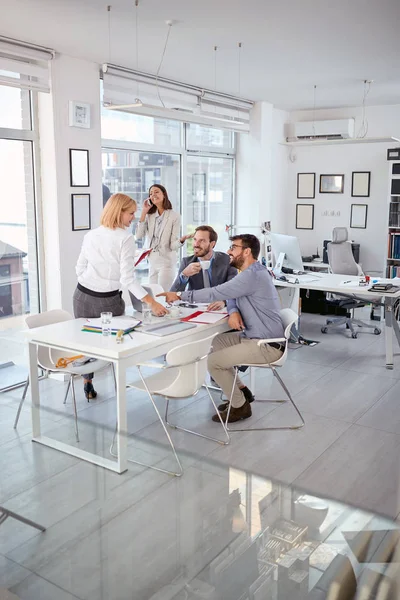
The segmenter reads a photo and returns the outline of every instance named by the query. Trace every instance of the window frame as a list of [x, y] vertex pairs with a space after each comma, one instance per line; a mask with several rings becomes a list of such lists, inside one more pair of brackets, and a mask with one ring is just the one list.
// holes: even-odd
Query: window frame
[[[182, 133], [181, 146], [172, 146], [124, 141], [102, 138], [101, 143], [102, 151], [116, 149], [121, 150], [150, 152], [180, 155], [180, 191], [179, 206], [183, 223], [186, 219], [186, 214], [187, 208], [185, 200], [188, 192], [187, 185], [187, 158], [190, 156], [197, 156], [200, 158], [222, 158], [232, 160], [231, 204], [230, 202], [231, 221], [234, 223], [236, 207], [236, 133], [233, 132], [233, 147], [216, 149], [201, 146], [188, 148], [188, 131], [191, 124], [182, 121]], [[180, 248], [180, 256], [184, 254], [185, 248]]]
[[[38, 293], [37, 299], [39, 312], [46, 310], [44, 246], [41, 240], [43, 240], [43, 217], [41, 201], [40, 155], [39, 142], [38, 93], [32, 90], [26, 90], [29, 95], [28, 98], [30, 117], [30, 129], [20, 129], [0, 127], [0, 139], [14, 141], [27, 142], [31, 142], [31, 150], [33, 190], [34, 227], [35, 245], [35, 258], [37, 275]], [[13, 390], [25, 385], [24, 381], [1, 389], [2, 392]]]

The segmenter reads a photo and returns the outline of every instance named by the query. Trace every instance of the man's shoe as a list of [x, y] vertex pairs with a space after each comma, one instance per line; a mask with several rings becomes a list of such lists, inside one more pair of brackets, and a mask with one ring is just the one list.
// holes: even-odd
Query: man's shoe
[[[250, 403], [252, 403], [255, 399], [255, 397], [252, 393], [250, 389], [246, 386], [247, 387], [241, 388], [241, 391], [245, 397], [246, 401]], [[222, 412], [227, 409], [229, 402], [226, 401], [218, 406], [218, 411]]]
[[90, 399], [95, 399], [97, 395], [97, 393], [94, 388], [92, 383], [90, 382], [88, 382], [84, 384], [84, 391], [86, 398], [89, 403]]
[[[241, 407], [237, 408], [231, 407], [229, 416], [228, 423], [231, 423], [246, 419], [252, 416], [252, 412], [250, 404], [247, 400]], [[226, 410], [222, 412], [221, 411], [220, 415], [223, 422], [226, 422], [228, 410]], [[220, 422], [218, 415], [214, 415], [211, 419], [215, 422]]]

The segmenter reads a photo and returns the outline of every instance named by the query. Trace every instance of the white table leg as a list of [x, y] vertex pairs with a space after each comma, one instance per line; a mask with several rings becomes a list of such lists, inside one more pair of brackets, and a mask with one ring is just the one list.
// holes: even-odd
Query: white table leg
[[385, 334], [386, 356], [386, 368], [392, 370], [393, 368], [393, 309], [393, 303], [391, 298], [385, 297]]
[[38, 379], [38, 360], [37, 345], [31, 341], [28, 346], [29, 354], [29, 378], [31, 394], [31, 404], [32, 426], [33, 438], [39, 437], [41, 435], [40, 422], [40, 401]]
[[118, 422], [117, 435], [118, 463], [118, 472], [122, 473], [127, 470], [127, 418], [126, 395], [126, 366], [123, 361], [116, 361], [115, 368], [117, 391], [117, 424]]
[[392, 317], [392, 323], [393, 329], [395, 333], [399, 345], [400, 347], [400, 332], [399, 325], [396, 319]]

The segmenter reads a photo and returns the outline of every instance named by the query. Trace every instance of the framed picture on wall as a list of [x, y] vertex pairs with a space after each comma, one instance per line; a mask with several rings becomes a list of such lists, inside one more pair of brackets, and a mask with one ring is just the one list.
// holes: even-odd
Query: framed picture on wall
[[344, 193], [344, 174], [321, 174], [320, 178], [319, 193]]
[[72, 226], [73, 231], [87, 230], [91, 230], [91, 221], [90, 198], [90, 194], [72, 194], [71, 197]]
[[69, 126], [74, 127], [86, 128], [90, 128], [91, 124], [90, 120], [91, 114], [91, 109], [90, 104], [76, 101], [69, 101]]
[[313, 229], [314, 223], [314, 204], [296, 204], [296, 229], [309, 229], [309, 230]]
[[367, 218], [368, 204], [353, 204], [351, 205], [350, 228], [358, 228], [367, 229]]
[[352, 178], [351, 197], [370, 197], [370, 178], [371, 174], [368, 170], [368, 172], [352, 172]]
[[297, 199], [315, 199], [315, 173], [297, 173]]
[[89, 179], [89, 151], [82, 149], [69, 149], [70, 167], [70, 187], [89, 187], [90, 184]]

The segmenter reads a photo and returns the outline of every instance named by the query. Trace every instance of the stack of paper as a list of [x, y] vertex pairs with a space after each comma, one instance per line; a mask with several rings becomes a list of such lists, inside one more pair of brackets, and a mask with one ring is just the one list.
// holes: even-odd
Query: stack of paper
[[[111, 331], [112, 335], [116, 335], [118, 331], [123, 330], [124, 335], [134, 330], [137, 326], [141, 324], [142, 321], [127, 317], [120, 316], [122, 317], [112, 317], [111, 322]], [[102, 322], [101, 318], [95, 318], [91, 319], [87, 319], [85, 323], [82, 328], [82, 331], [102, 333]]]
[[227, 313], [223, 313], [212, 311], [197, 311], [181, 320], [184, 321], [194, 323], [212, 324], [217, 322], [222, 319], [229, 315]]

